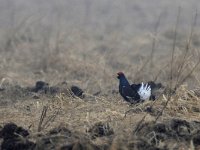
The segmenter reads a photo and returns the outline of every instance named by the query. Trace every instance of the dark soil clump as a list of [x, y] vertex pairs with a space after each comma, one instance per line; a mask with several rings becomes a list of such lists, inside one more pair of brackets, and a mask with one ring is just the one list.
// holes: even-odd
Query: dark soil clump
[[0, 132], [0, 138], [4, 139], [1, 145], [1, 149], [4, 150], [12, 150], [16, 149], [23, 150], [30, 150], [34, 149], [35, 145], [35, 144], [27, 139], [27, 137], [29, 134], [29, 132], [21, 127], [18, 127], [16, 124], [12, 123], [7, 123]]
[[84, 98], [83, 91], [82, 89], [77, 86], [73, 86], [75, 85], [71, 86], [71, 90], [75, 96], [76, 96], [80, 98]]
[[150, 143], [155, 146], [157, 145], [158, 146], [160, 142], [168, 143], [168, 144], [173, 141], [175, 143], [181, 143], [181, 142], [189, 144], [191, 140], [193, 141], [195, 146], [199, 145], [200, 143], [199, 132], [200, 134], [200, 127], [198, 122], [189, 122], [185, 120], [177, 119], [173, 119], [162, 123], [157, 123], [151, 122], [144, 124], [138, 133], [140, 136], [145, 138]]
[[89, 132], [92, 137], [93, 138], [105, 136], [109, 136], [114, 134], [114, 133], [113, 129], [108, 125], [110, 124], [100, 122], [98, 123], [97, 123], [88, 130], [88, 134]]

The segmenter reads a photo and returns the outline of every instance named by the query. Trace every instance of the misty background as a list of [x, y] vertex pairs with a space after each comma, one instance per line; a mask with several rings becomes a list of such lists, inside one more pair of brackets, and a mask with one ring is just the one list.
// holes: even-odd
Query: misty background
[[68, 30], [76, 28], [80, 30], [86, 30], [101, 34], [109, 32], [113, 32], [116, 30], [128, 35], [126, 36], [134, 36], [134, 34], [142, 32], [151, 32], [153, 29], [160, 15], [161, 17], [161, 21], [160, 28], [166, 28], [170, 26], [174, 25], [178, 11], [178, 7], [181, 7], [181, 15], [180, 22], [181, 26], [186, 27], [191, 24], [192, 16], [195, 12], [196, 8], [198, 10], [200, 4], [198, 0], [193, 0], [189, 1], [185, 0], [171, 0], [167, 1], [153, 0], [133, 0], [135, 1], [127, 0], [60, 0], [19, 0], [1, 0], [0, 3], [0, 26], [3, 30], [15, 27], [21, 23], [25, 20], [30, 23], [28, 27], [39, 27], [35, 25], [40, 22], [41, 27], [49, 28], [53, 26], [64, 30]]
[[[62, 80], [77, 80], [86, 81], [92, 76], [99, 75], [98, 78], [103, 80], [102, 72], [112, 78], [114, 74], [119, 71], [126, 71], [128, 76], [132, 77], [138, 68], [152, 51], [152, 41], [156, 40], [154, 58], [157, 59], [157, 64], [166, 64], [166, 59], [168, 60], [174, 38], [174, 31], [179, 9], [180, 7], [180, 14], [177, 33], [177, 53], [181, 53], [181, 48], [185, 47], [185, 43], [190, 33], [191, 27], [194, 21], [195, 14], [198, 10], [200, 3], [198, 0], [170, 0], [166, 1], [156, 0], [65, 0], [0, 0], [0, 60], [1, 78], [8, 77], [20, 82], [31, 83], [35, 80], [45, 80], [55, 82]], [[200, 47], [199, 28], [199, 20], [197, 15], [194, 38], [192, 43], [195, 48]], [[150, 80], [148, 73], [144, 75], [141, 80]]]

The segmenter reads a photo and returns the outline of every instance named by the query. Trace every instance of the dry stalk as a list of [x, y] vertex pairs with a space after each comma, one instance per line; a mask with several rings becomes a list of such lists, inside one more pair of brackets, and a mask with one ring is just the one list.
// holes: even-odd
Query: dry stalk
[[42, 124], [44, 120], [44, 119], [46, 116], [46, 115], [48, 108], [47, 106], [44, 106], [42, 112], [41, 117], [40, 115], [40, 120], [38, 126], [38, 131], [39, 133], [42, 129]]
[[[180, 15], [180, 10], [181, 10], [179, 6], [178, 13], [175, 27], [174, 36], [173, 47], [172, 49], [171, 62], [170, 83], [170, 90], [169, 92], [167, 101], [163, 107], [161, 111], [157, 116], [155, 120], [155, 122], [158, 120], [163, 113], [163, 112], [167, 106], [167, 105], [171, 99], [172, 93], [172, 85], [173, 73], [173, 69], [172, 71], [173, 67], [174, 57], [176, 42], [177, 35], [177, 31]], [[135, 131], [134, 129], [134, 134], [138, 134], [136, 133], [141, 129], [143, 121], [144, 121], [148, 113], [146, 113], [136, 126]], [[155, 101], [154, 101], [151, 107], [153, 107], [153, 106], [155, 103]]]
[[58, 115], [61, 109], [61, 107], [54, 111], [53, 114], [47, 117], [47, 114], [48, 106], [44, 106], [42, 112], [42, 114], [41, 114], [39, 123], [38, 128], [38, 132], [39, 132], [44, 129], [50, 126], [51, 123], [54, 122], [55, 119]]
[[[150, 64], [150, 68], [152, 68], [153, 64], [153, 59], [155, 51], [156, 42], [157, 32], [158, 34], [158, 29], [160, 24], [161, 18], [162, 15], [160, 13], [158, 20], [155, 25], [153, 38], [152, 47], [150, 55], [141, 67], [137, 72], [136, 75], [139, 75], [147, 65], [149, 62]], [[135, 79], [134, 80], [135, 82]]]
[[[186, 44], [185, 52], [179, 67], [178, 68], [178, 74], [176, 82], [176, 85], [180, 83], [177, 82], [179, 82], [181, 74], [182, 74], [184, 68], [188, 53], [189, 52], [192, 39], [194, 33], [194, 29], [196, 25], [197, 21], [197, 15], [198, 17], [197, 9], [196, 11], [193, 24], [191, 25], [191, 29], [189, 39], [187, 43]], [[178, 86], [175, 87], [175, 88], [176, 89]]]
[[169, 87], [170, 87], [167, 99], [167, 101], [160, 112], [157, 116], [155, 120], [155, 124], [157, 121], [162, 115], [168, 104], [171, 99], [173, 92], [172, 88], [173, 76], [173, 69], [174, 57], [176, 44], [177, 36], [177, 32], [179, 20], [180, 17], [181, 7], [179, 7], [178, 12], [176, 23], [174, 33], [174, 37], [172, 50], [171, 61], [171, 66], [170, 79], [170, 83]]

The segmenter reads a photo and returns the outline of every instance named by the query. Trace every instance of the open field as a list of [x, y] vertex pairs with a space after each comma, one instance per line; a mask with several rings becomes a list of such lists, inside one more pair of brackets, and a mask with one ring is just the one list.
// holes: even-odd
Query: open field
[[[67, 0], [48, 1], [42, 0], [0, 0], [0, 129], [1, 145], [5, 140], [8, 130], [2, 130], [7, 123], [14, 123], [30, 132], [27, 137], [23, 136], [21, 128], [15, 130], [19, 137], [18, 143], [22, 143], [25, 149], [71, 149], [76, 150], [81, 149], [121, 149], [200, 149], [200, 60], [200, 31], [199, 24], [200, 16], [198, 12], [200, 4], [197, 0], [190, 1], [184, 0], [166, 1], [150, 0], [138, 0], [134, 1], [128, 0], [100, 0]], [[132, 83], [137, 83], [151, 81], [161, 84], [165, 87], [156, 93], [156, 100], [132, 105], [124, 101], [118, 92], [118, 80], [115, 74], [122, 70]], [[83, 91], [83, 97], [75, 96], [70, 90], [73, 85], [80, 87]], [[37, 81], [43, 81], [49, 84], [46, 89], [36, 90], [35, 85]], [[7, 143], [14, 143], [13, 139]]]

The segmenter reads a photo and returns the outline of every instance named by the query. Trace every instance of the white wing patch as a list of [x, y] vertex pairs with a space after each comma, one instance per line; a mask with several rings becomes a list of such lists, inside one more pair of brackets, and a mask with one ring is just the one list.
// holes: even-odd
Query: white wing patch
[[151, 94], [151, 89], [150, 85], [146, 84], [142, 84], [144, 83], [142, 82], [141, 86], [138, 91], [139, 96], [140, 94], [140, 99], [143, 100], [148, 100], [150, 98]]

